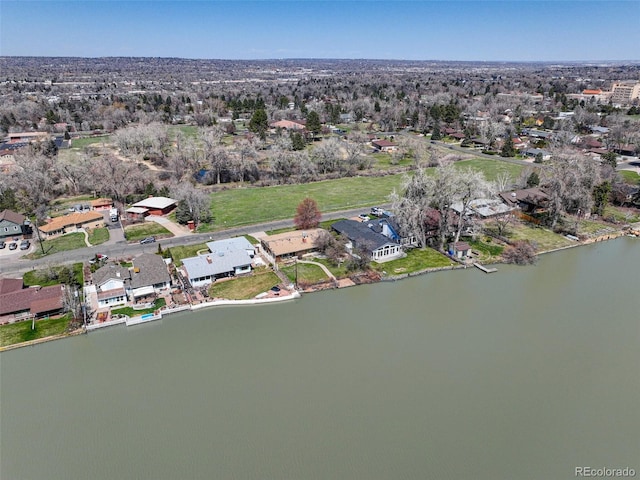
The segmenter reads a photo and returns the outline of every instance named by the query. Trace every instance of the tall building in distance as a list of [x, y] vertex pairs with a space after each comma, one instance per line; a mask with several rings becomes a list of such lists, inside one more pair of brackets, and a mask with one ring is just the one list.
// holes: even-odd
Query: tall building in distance
[[625, 81], [617, 82], [612, 85], [612, 95], [611, 99], [613, 103], [624, 104], [630, 104], [635, 100], [640, 98], [640, 82], [635, 81]]

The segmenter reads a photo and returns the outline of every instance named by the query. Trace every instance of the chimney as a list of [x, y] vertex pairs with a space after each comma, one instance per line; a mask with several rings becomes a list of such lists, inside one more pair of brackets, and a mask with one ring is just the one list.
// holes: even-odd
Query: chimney
[[211, 257], [207, 256], [206, 259], [208, 264], [211, 264], [212, 262], [212, 261]]

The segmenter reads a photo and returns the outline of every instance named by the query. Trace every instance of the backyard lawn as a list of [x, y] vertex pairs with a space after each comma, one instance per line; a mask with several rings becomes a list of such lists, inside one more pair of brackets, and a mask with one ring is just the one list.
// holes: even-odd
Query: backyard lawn
[[623, 178], [626, 183], [629, 183], [635, 185], [640, 185], [640, 175], [633, 171], [627, 170], [620, 170], [622, 171], [618, 171], [619, 175]]
[[152, 313], [156, 310], [165, 306], [166, 302], [165, 298], [160, 298], [155, 300], [154, 305], [155, 306], [145, 309], [136, 310], [131, 307], [124, 307], [111, 310], [112, 315], [117, 314], [126, 315], [130, 317], [138, 316], [150, 313]]
[[[52, 239], [43, 240], [42, 244], [42, 248], [35, 241], [35, 251], [25, 257], [31, 259], [41, 258], [41, 257], [63, 251], [78, 249], [87, 247], [84, 238], [84, 234], [80, 232], [75, 232]], [[44, 248], [44, 254], [41, 252]]]
[[444, 255], [431, 248], [417, 248], [406, 251], [406, 257], [382, 263], [371, 262], [372, 269], [380, 272], [384, 271], [389, 275], [397, 275], [406, 274], [431, 268], [450, 266], [456, 263]]
[[478, 261], [481, 263], [489, 263], [498, 260], [504, 249], [503, 246], [495, 244], [490, 236], [481, 240], [472, 240], [464, 239], [472, 248], [472, 250], [479, 253]]
[[330, 261], [326, 258], [319, 258], [315, 257], [310, 260], [321, 263], [338, 279], [344, 278], [348, 276], [348, 272], [346, 268], [344, 263], [340, 264], [340, 266], [337, 266]]
[[269, 291], [272, 287], [278, 285], [280, 281], [279, 277], [274, 273], [270, 271], [265, 271], [261, 272], [257, 272], [251, 275], [213, 283], [208, 291], [211, 298], [221, 298], [233, 300], [251, 299], [261, 293]]
[[6, 325], [0, 326], [0, 347], [21, 343], [37, 339], [64, 333], [68, 327], [70, 319], [67, 315], [60, 318], [52, 319], [35, 320], [35, 330], [31, 330], [32, 322], [29, 320]]
[[[297, 266], [297, 273], [298, 283], [305, 284], [314, 284], [324, 282], [329, 279], [324, 271], [319, 266], [310, 264], [298, 263]], [[296, 265], [292, 265], [290, 266], [282, 267], [280, 270], [286, 274], [293, 284], [296, 280]]]
[[154, 222], [146, 222], [141, 224], [131, 225], [125, 228], [125, 238], [129, 241], [138, 241], [150, 236], [154, 236], [162, 238], [173, 237], [172, 233], [162, 226]]
[[517, 223], [510, 226], [510, 231], [508, 237], [511, 241], [520, 240], [528, 240], [536, 244], [536, 252], [542, 252], [559, 248], [575, 244], [575, 243], [561, 235], [555, 233], [550, 230], [540, 227], [527, 224]]

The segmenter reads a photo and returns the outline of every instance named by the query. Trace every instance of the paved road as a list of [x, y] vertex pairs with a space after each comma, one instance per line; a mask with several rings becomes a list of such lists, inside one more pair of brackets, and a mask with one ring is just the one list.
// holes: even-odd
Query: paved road
[[[105, 243], [91, 248], [85, 248], [61, 252], [35, 260], [21, 259], [15, 256], [2, 258], [0, 262], [0, 274], [18, 276], [30, 270], [46, 265], [52, 264], [56, 265], [87, 261], [97, 253], [107, 255], [111, 258], [133, 257], [143, 253], [156, 253], [158, 248], [158, 243], [154, 243], [142, 245], [136, 243], [131, 244], [121, 241], [114, 244]], [[265, 231], [293, 227], [293, 219], [287, 219], [258, 224], [243, 226], [210, 233], [198, 233], [187, 236], [164, 239], [159, 241], [163, 248], [180, 245], [194, 244], [248, 234], [258, 231]], [[363, 207], [362, 208], [339, 211], [323, 214], [322, 220], [328, 220], [356, 216], [361, 213], [368, 213], [371, 208]], [[390, 205], [378, 205], [383, 208], [388, 209]]]

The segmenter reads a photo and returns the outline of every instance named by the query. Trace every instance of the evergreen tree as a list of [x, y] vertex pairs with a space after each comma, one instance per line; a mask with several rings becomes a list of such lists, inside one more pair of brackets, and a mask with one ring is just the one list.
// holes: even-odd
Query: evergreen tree
[[515, 157], [516, 152], [511, 131], [508, 131], [500, 154], [503, 157]]
[[321, 130], [321, 126], [320, 119], [318, 113], [314, 111], [310, 111], [307, 117], [306, 127], [309, 132], [315, 137], [319, 134]]
[[268, 120], [266, 111], [260, 108], [255, 111], [250, 120], [248, 127], [250, 131], [259, 135], [261, 139], [265, 140], [268, 127]]
[[433, 126], [433, 128], [431, 138], [433, 140], [439, 140], [442, 138], [440, 130], [440, 126], [439, 121], [436, 121]]

